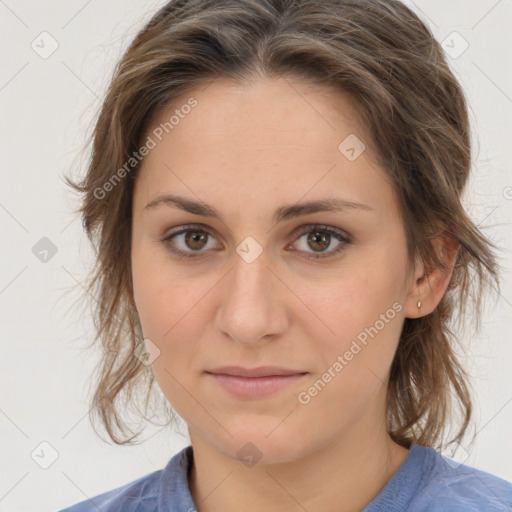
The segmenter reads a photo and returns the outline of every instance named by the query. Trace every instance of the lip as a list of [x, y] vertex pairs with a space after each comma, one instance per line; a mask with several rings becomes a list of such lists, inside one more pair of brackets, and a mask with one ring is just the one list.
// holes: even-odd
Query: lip
[[229, 366], [205, 372], [226, 390], [237, 397], [245, 399], [256, 399], [265, 397], [275, 393], [300, 380], [308, 373], [302, 371], [269, 366], [250, 369], [239, 367]]
[[308, 373], [304, 371], [291, 369], [275, 366], [263, 366], [250, 369], [237, 366], [226, 366], [211, 370], [206, 373], [228, 375], [232, 376], [251, 377], [283, 376], [302, 374]]

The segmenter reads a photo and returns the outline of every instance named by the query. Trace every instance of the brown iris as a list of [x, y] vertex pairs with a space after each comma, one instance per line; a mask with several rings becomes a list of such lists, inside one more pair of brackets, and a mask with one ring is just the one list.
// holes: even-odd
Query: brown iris
[[185, 239], [187, 246], [192, 249], [197, 250], [202, 249], [206, 245], [207, 241], [208, 234], [203, 232], [197, 231], [187, 231], [186, 234]]
[[314, 250], [314, 245], [318, 246], [320, 245], [319, 251], [324, 250], [329, 246], [330, 240], [330, 235], [326, 235], [321, 231], [312, 231], [308, 237], [308, 243], [313, 243], [312, 247]]

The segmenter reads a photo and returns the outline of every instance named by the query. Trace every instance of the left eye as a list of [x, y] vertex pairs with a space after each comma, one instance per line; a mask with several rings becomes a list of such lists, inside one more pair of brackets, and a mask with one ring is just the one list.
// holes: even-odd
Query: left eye
[[[304, 257], [311, 259], [326, 258], [338, 253], [344, 249], [345, 245], [351, 242], [349, 236], [343, 233], [324, 226], [313, 226], [302, 232], [297, 240], [299, 241], [306, 235], [308, 235], [305, 242], [309, 247], [313, 247], [314, 251], [310, 255]], [[331, 246], [331, 244], [334, 240], [338, 240], [338, 245], [332, 250], [326, 252], [328, 256], [324, 255], [326, 249]]]
[[[345, 245], [351, 243], [351, 239], [348, 235], [325, 226], [312, 226], [298, 235], [297, 241], [308, 235], [303, 245], [307, 244], [314, 249], [312, 253], [300, 248], [298, 252], [305, 252], [310, 255], [304, 257], [308, 259], [326, 258], [343, 250]], [[162, 241], [166, 246], [168, 250], [180, 258], [187, 257], [191, 258], [198, 257], [193, 253], [207, 252], [202, 250], [203, 248], [212, 249], [212, 247], [207, 247], [211, 236], [209, 232], [199, 227], [187, 226], [165, 237]], [[335, 249], [325, 252], [331, 245], [334, 239], [339, 242]]]

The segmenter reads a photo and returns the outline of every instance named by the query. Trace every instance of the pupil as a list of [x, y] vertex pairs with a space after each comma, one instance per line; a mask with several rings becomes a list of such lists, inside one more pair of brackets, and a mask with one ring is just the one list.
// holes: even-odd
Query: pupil
[[[199, 249], [203, 247], [205, 243], [201, 244], [201, 241], [205, 241], [206, 237], [206, 233], [192, 232], [188, 232], [188, 233], [186, 237], [186, 241], [192, 249]], [[199, 243], [199, 246], [198, 246], [194, 244]]]
[[[324, 249], [329, 245], [328, 240], [326, 245], [326, 243], [327, 237], [322, 235], [320, 232], [315, 232], [310, 241], [312, 241], [315, 245], [321, 244], [324, 246], [319, 248], [321, 249], [320, 250]], [[322, 244], [322, 241], [325, 242]]]

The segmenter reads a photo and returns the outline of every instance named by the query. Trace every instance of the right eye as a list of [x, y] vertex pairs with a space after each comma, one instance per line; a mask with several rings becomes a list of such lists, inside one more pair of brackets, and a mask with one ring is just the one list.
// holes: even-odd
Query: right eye
[[170, 252], [181, 258], [191, 258], [198, 257], [197, 253], [207, 252], [202, 250], [205, 246], [208, 249], [212, 249], [212, 247], [208, 247], [209, 237], [213, 237], [209, 232], [198, 226], [184, 226], [177, 231], [165, 237], [162, 241]]

